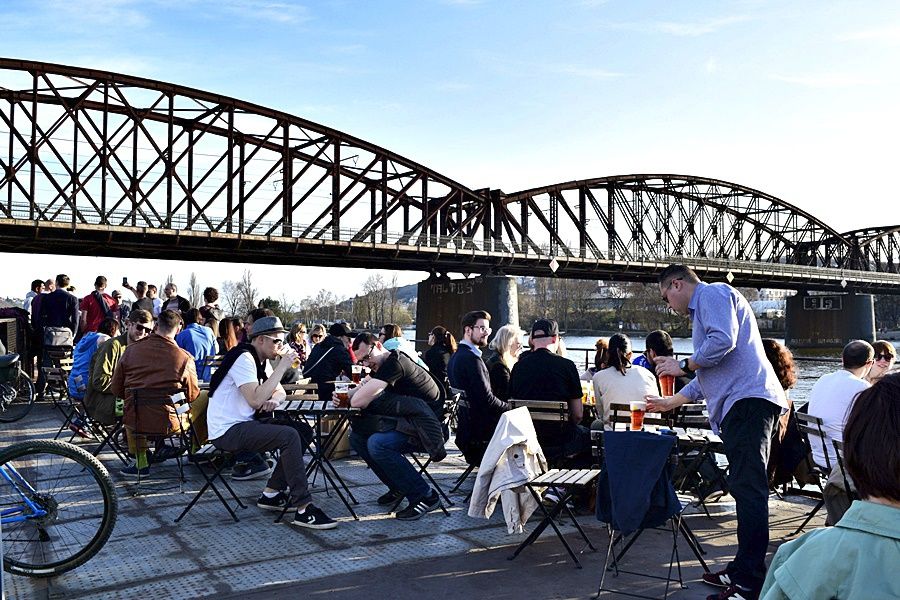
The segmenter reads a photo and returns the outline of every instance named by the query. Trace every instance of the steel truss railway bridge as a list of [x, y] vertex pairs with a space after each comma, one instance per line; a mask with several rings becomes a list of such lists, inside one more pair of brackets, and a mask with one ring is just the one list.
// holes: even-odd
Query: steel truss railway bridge
[[573, 181], [512, 193], [467, 187], [424, 166], [368, 142], [290, 114], [224, 96], [144, 78], [40, 62], [0, 59], [0, 251], [407, 269], [441, 272], [497, 273], [577, 278], [649, 281], [669, 262], [691, 263], [712, 279], [732, 273], [736, 285], [900, 293], [900, 226], [871, 228], [841, 233], [805, 211], [761, 191], [710, 178], [669, 174], [632, 174]]

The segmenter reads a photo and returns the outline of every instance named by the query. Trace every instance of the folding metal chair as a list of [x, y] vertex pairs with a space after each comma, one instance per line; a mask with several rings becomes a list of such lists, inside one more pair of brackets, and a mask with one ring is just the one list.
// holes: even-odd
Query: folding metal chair
[[859, 494], [852, 485], [852, 481], [847, 472], [844, 463], [844, 444], [842, 441], [832, 440], [832, 445], [834, 449], [835, 453], [836, 462], [843, 480], [846, 492], [851, 501], [859, 499]]
[[[190, 449], [190, 445], [183, 444], [185, 438], [180, 414], [178, 410], [181, 403], [188, 404], [181, 390], [153, 388], [135, 388], [131, 390], [134, 415], [134, 428], [126, 428], [126, 433], [135, 439], [135, 444], [140, 444], [150, 438], [161, 438], [163, 443], [167, 440], [171, 442], [171, 447], [177, 450], [175, 457], [179, 473], [179, 487], [182, 493], [185, 480], [182, 455]], [[155, 406], [173, 407], [179, 418], [179, 427], [173, 431], [163, 431], [147, 429], [146, 419], [141, 423], [143, 409]], [[139, 494], [142, 479], [138, 468], [137, 475], [137, 482], [134, 496]], [[149, 446], [143, 449], [149, 453]], [[179, 443], [175, 444], [176, 439]]]
[[[676, 436], [634, 431], [624, 432], [608, 431], [603, 434], [603, 473], [598, 484], [597, 518], [606, 522], [609, 534], [609, 544], [597, 596], [604, 592], [642, 598], [653, 597], [624, 590], [605, 588], [607, 573], [612, 570], [616, 576], [622, 573], [640, 577], [664, 580], [666, 584], [663, 598], [667, 597], [671, 583], [676, 580], [682, 588], [686, 588], [682, 576], [678, 545], [679, 534], [683, 537], [705, 571], [709, 572], [696, 538], [682, 517], [685, 506], [676, 495], [670, 477], [678, 456]], [[620, 565], [626, 554], [646, 529], [664, 525], [667, 521], [672, 535], [672, 545], [666, 577], [644, 572], [639, 572], [622, 569]], [[624, 545], [617, 553], [614, 547], [627, 539]], [[677, 579], [672, 578], [673, 566], [677, 567]], [[634, 512], [636, 506], [642, 507], [643, 513]], [[653, 492], [662, 490], [661, 494], [655, 497]]]
[[815, 483], [819, 491], [814, 497], [818, 501], [807, 515], [805, 519], [792, 535], [798, 535], [824, 505], [824, 486], [831, 472], [832, 468], [829, 450], [829, 440], [824, 432], [822, 419], [799, 411], [796, 414], [797, 422], [802, 434], [806, 436], [810, 443], [817, 439], [822, 447], [825, 465], [818, 465], [813, 461], [811, 452], [806, 458], [809, 471], [818, 476]]
[[[212, 444], [199, 439], [198, 435], [191, 416], [190, 404], [185, 401], [182, 393], [182, 398], [175, 402], [177, 414], [184, 416], [188, 423], [188, 429], [181, 428], [182, 442], [188, 449], [188, 461], [195, 465], [205, 481], [203, 485], [175, 520], [176, 523], [180, 522], [202, 497], [206, 491], [211, 489], [235, 522], [240, 522], [237, 514], [216, 485], [216, 479], [223, 485], [239, 507], [243, 509], [247, 508], [236, 494], [226, 479], [222, 475], [229, 462], [232, 453], [219, 449]], [[208, 474], [204, 467], [210, 468], [212, 475]]]
[[[429, 371], [428, 373], [437, 384], [441, 392], [441, 398], [443, 402], [443, 406], [441, 423], [445, 434], [445, 439], [448, 435], [451, 424], [451, 420], [455, 417], [460, 397], [458, 393], [447, 394], [446, 389], [436, 377]], [[447, 494], [428, 471], [428, 468], [433, 462], [430, 457], [423, 462], [418, 455], [419, 451], [413, 451], [408, 453], [419, 468], [419, 474], [425, 477], [432, 486], [450, 507], [454, 504]], [[389, 512], [395, 512], [404, 499], [402, 497], [395, 502]], [[443, 502], [440, 507], [445, 516], [449, 516], [449, 512]]]

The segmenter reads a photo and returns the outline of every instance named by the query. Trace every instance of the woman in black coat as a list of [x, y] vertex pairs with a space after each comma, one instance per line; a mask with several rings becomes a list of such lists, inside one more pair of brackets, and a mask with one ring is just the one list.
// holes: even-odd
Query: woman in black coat
[[428, 341], [430, 348], [423, 354], [423, 359], [431, 373], [449, 389], [447, 374], [447, 368], [451, 355], [457, 350], [457, 344], [454, 337], [445, 327], [437, 326], [428, 334]]

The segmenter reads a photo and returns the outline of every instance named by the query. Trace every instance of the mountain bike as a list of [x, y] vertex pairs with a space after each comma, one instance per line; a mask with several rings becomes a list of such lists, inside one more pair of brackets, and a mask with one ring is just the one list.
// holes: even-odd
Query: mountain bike
[[111, 535], [117, 517], [118, 503], [116, 492], [108, 472], [96, 458], [80, 448], [61, 441], [37, 440], [13, 444], [0, 451], [0, 518], [2, 522], [3, 568], [10, 573], [32, 577], [51, 577], [71, 570], [83, 564], [98, 553]]
[[24, 417], [32, 408], [35, 398], [34, 386], [30, 378], [20, 367], [20, 358], [18, 354], [7, 354], [0, 357], [0, 422], [6, 423], [16, 421]]

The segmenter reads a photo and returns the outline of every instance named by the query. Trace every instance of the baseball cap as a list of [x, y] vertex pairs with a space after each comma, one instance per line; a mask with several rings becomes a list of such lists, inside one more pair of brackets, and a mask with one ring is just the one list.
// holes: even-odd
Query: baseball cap
[[537, 319], [532, 326], [530, 338], [533, 339], [538, 339], [556, 336], [560, 335], [557, 322], [552, 319]]

